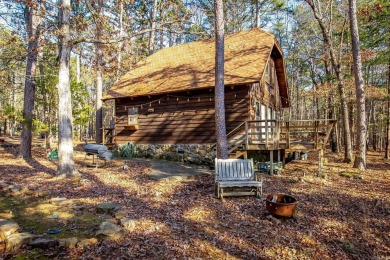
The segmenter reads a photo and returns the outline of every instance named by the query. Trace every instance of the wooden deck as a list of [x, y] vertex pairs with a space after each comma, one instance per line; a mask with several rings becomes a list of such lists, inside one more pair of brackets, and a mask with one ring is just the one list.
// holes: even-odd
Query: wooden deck
[[331, 131], [336, 124], [336, 120], [318, 119], [320, 120], [299, 120], [286, 122], [275, 120], [255, 120], [247, 121], [241, 124], [227, 135], [230, 149], [229, 152], [239, 151], [268, 150], [284, 150], [288, 149], [292, 150], [313, 149], [324, 149], [328, 141]]

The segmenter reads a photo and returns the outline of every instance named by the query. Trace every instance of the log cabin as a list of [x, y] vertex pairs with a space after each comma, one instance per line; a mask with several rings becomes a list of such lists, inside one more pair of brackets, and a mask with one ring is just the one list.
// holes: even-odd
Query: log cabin
[[[114, 84], [102, 100], [115, 100], [115, 124], [113, 129], [108, 129], [104, 136], [112, 134], [112, 143], [121, 144], [131, 142], [145, 149], [169, 152], [197, 151], [204, 156], [216, 144], [214, 115], [215, 57], [215, 39], [208, 39], [184, 44], [163, 49], [146, 58]], [[257, 28], [225, 36], [225, 103], [227, 135], [232, 158], [247, 157], [249, 151], [277, 151], [280, 162], [280, 152], [288, 148], [288, 143], [280, 125], [281, 110], [289, 106], [289, 100], [285, 65], [281, 49], [274, 35], [263, 30]]]

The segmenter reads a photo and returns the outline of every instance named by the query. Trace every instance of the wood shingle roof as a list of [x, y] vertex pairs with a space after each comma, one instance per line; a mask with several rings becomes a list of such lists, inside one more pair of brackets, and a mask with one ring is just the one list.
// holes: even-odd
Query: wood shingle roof
[[[198, 41], [163, 49], [150, 56], [143, 61], [137, 64], [131, 71], [126, 74], [115, 84], [111, 88], [103, 99], [112, 99], [133, 96], [138, 96], [187, 91], [203, 88], [215, 87], [215, 43], [214, 38], [202, 41]], [[235, 34], [225, 36], [225, 85], [234, 85], [251, 83], [260, 81], [262, 77], [266, 64], [272, 52], [275, 57], [275, 53], [282, 59], [281, 51], [273, 35], [262, 30], [256, 28], [247, 31], [243, 31]], [[286, 77], [284, 71], [284, 64], [282, 61], [283, 68], [279, 68], [278, 79], [281, 95], [288, 100]]]

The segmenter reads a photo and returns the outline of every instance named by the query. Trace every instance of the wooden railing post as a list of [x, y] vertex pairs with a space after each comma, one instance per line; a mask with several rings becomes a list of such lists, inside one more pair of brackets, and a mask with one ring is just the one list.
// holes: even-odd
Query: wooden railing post
[[287, 147], [289, 150], [290, 146], [290, 132], [289, 123], [291, 122], [286, 122], [287, 137], [286, 135], [287, 139]]
[[315, 123], [315, 148], [318, 149], [319, 139], [319, 121], [316, 120], [314, 123]]
[[279, 121], [275, 121], [276, 132], [275, 141], [276, 149], [279, 149], [280, 135], [281, 128], [280, 127], [280, 123]]
[[246, 149], [248, 149], [249, 140], [247, 139], [249, 139], [248, 134], [248, 123], [249, 122], [245, 121], [245, 138], [246, 140], [245, 141], [246, 145]]
[[266, 137], [266, 146], [268, 149], [268, 125], [269, 121], [267, 119], [265, 122], [265, 131], [266, 135], [265, 133]]

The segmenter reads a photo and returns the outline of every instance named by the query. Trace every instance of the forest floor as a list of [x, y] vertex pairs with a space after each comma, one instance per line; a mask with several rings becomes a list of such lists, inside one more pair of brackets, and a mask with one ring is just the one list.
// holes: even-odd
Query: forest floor
[[[43, 149], [38, 147], [33, 148], [34, 159], [30, 161], [15, 158], [16, 148], [0, 148], [0, 183], [13, 183], [27, 188], [33, 192], [11, 195], [2, 193], [0, 197], [0, 218], [13, 220], [20, 225], [22, 231], [44, 236], [48, 229], [61, 229], [60, 233], [51, 236], [57, 239], [61, 238], [76, 237], [80, 240], [93, 237], [99, 224], [111, 216], [96, 214], [96, 205], [101, 202], [114, 202], [127, 212], [130, 218], [138, 220], [135, 229], [116, 241], [100, 241], [93, 246], [71, 249], [60, 247], [48, 250], [32, 249], [27, 246], [12, 254], [4, 253], [4, 243], [0, 245], [0, 258], [10, 259], [14, 257], [37, 259], [53, 258], [62, 259], [170, 259], [197, 258], [220, 259], [390, 259], [390, 162], [384, 160], [382, 154], [368, 152], [368, 170], [361, 173], [341, 161], [341, 155], [325, 153], [328, 160], [321, 175], [317, 172], [317, 153], [309, 153], [308, 161], [293, 161], [287, 165], [282, 175], [264, 176], [264, 193], [290, 193], [298, 199], [298, 207], [294, 219], [275, 219], [267, 217], [264, 200], [253, 197], [230, 197], [221, 201], [213, 197], [213, 176], [205, 174], [186, 177], [151, 178], [152, 168], [150, 163], [139, 161], [114, 161], [98, 169], [86, 167], [83, 152], [76, 152], [77, 167], [82, 175], [81, 179], [61, 179], [54, 176], [57, 161], [49, 161]], [[63, 197], [74, 206], [55, 206], [49, 199]], [[54, 214], [60, 218], [51, 218]]]

